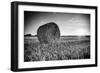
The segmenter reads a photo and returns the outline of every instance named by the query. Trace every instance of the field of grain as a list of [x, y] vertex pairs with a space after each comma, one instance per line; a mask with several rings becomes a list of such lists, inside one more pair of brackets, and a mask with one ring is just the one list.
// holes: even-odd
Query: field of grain
[[32, 37], [26, 36], [28, 37], [24, 37], [24, 61], [27, 62], [34, 61], [32, 62], [37, 61], [44, 61], [59, 60], [65, 60], [80, 59], [89, 59], [90, 57], [90, 37], [80, 36], [76, 36], [78, 37], [74, 36], [68, 36], [60, 37], [60, 40], [58, 42], [54, 43], [44, 44], [40, 44], [37, 38], [38, 37], [34, 37], [30, 36]]

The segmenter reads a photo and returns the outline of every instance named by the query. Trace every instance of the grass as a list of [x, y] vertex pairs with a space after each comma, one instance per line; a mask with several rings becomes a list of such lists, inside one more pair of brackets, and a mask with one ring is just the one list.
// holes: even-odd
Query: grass
[[58, 60], [65, 60], [80, 59], [89, 59], [90, 57], [90, 42], [89, 38], [79, 38], [77, 40], [76, 37], [71, 37], [76, 39], [68, 39], [70, 38], [68, 37], [61, 37], [61, 40], [57, 41], [59, 42], [54, 43], [44, 44], [40, 44], [37, 38], [35, 37], [26, 37], [28, 38], [24, 38], [24, 60], [25, 62], [36, 61], [43, 61]]

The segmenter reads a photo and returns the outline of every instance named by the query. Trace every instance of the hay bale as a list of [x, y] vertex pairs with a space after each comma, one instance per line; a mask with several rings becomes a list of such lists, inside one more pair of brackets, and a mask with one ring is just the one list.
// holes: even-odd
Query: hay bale
[[40, 42], [41, 43], [50, 43], [57, 42], [60, 38], [60, 32], [59, 28], [57, 24], [53, 22], [51, 22], [46, 24], [45, 24], [39, 27], [37, 31], [37, 35], [38, 39]]

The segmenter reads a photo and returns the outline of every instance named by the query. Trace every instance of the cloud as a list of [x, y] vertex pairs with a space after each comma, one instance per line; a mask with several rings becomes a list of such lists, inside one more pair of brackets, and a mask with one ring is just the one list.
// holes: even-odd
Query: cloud
[[89, 24], [90, 20], [90, 15], [88, 14], [82, 14], [68, 13], [60, 13], [46, 12], [35, 12], [25, 11], [24, 14], [25, 20], [24, 18], [25, 23], [24, 21], [25, 28], [23, 29], [25, 29], [25, 33], [23, 34], [27, 34], [32, 33], [34, 35], [38, 34], [37, 33], [37, 29], [40, 28], [38, 27], [49, 22], [53, 22], [57, 23], [60, 29], [61, 35], [89, 35], [90, 33], [90, 22]]

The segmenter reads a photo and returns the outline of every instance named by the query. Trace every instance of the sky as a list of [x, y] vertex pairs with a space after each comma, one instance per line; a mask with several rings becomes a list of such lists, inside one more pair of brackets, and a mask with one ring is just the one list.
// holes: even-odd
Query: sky
[[69, 35], [73, 36], [80, 35], [78, 36], [83, 35], [90, 35], [90, 14], [86, 14], [72, 13], [65, 13], [51, 12], [38, 12], [24, 11], [24, 34], [28, 34], [37, 35], [37, 30], [39, 27], [40, 26], [50, 22], [53, 22], [57, 24], [60, 30], [61, 36], [71, 36]]

